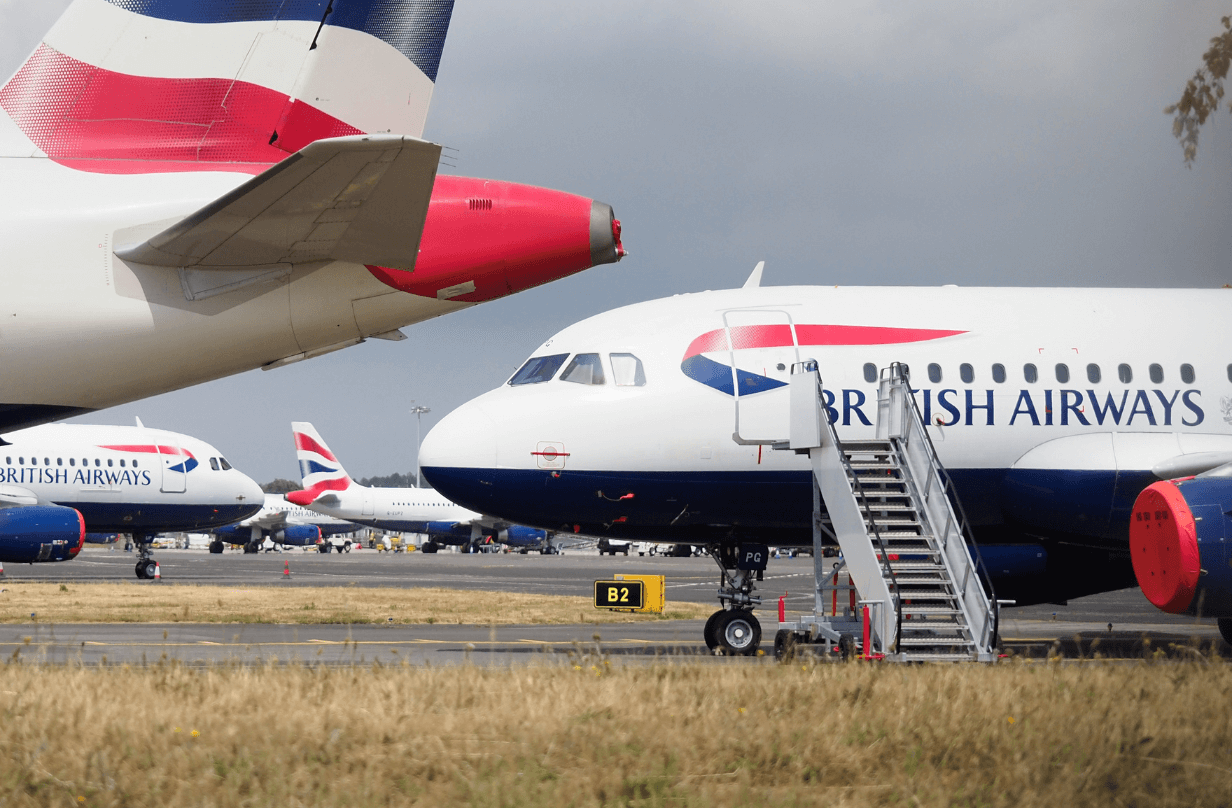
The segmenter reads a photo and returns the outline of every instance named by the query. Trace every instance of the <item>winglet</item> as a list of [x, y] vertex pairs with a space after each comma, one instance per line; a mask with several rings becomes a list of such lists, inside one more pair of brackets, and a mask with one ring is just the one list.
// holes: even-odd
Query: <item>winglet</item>
[[744, 284], [742, 288], [747, 289], [756, 288], [760, 287], [763, 270], [765, 265], [765, 260], [758, 262], [754, 269]]

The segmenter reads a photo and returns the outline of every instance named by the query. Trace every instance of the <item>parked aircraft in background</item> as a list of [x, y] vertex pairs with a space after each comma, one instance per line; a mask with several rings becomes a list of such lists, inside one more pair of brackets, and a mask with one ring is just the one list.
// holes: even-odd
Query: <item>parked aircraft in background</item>
[[376, 338], [402, 340], [400, 327], [520, 291], [623, 256], [619, 224], [607, 205], [568, 193], [504, 182], [436, 175], [440, 147], [420, 139], [452, 10], [452, 0], [264, 3], [75, 0], [26, 62], [0, 89], [0, 182], [8, 192], [0, 202], [0, 316], [6, 324], [0, 332], [0, 430], [21, 428], [119, 404], [258, 367], [270, 369]]
[[325, 537], [355, 531], [358, 526], [354, 523], [317, 512], [289, 502], [280, 494], [265, 494], [263, 507], [256, 514], [238, 523], [214, 529], [209, 547], [210, 553], [222, 553], [225, 543], [243, 545], [245, 553], [258, 553], [267, 538], [275, 544], [295, 546], [315, 546]]
[[[1133, 504], [1145, 487], [1158, 480], [1219, 470], [1224, 476], [1179, 489], [1170, 512], [1232, 507], [1232, 351], [1226, 324], [1232, 320], [1232, 295], [1227, 290], [759, 287], [760, 265], [744, 288], [679, 296], [628, 306], [584, 320], [552, 336], [504, 385], [464, 405], [439, 422], [424, 439], [419, 462], [430, 484], [462, 505], [520, 523], [625, 539], [717, 546], [748, 541], [784, 546], [809, 544], [813, 486], [807, 458], [747, 442], [785, 439], [788, 433], [788, 379], [793, 362], [816, 358], [841, 440], [873, 437], [879, 369], [898, 361], [909, 365], [916, 398], [942, 460], [957, 488], [999, 596], [1025, 604], [1052, 602], [1135, 585], [1128, 540], [1144, 509]], [[1201, 570], [1223, 570], [1207, 577], [1207, 615], [1217, 580], [1223, 604], [1232, 604], [1232, 575], [1216, 543], [1204, 545]], [[1185, 328], [1142, 330], [1146, 314], [1183, 317]], [[1213, 534], [1232, 536], [1227, 516], [1208, 522]], [[1163, 575], [1168, 563], [1156, 560], [1142, 568]]]
[[389, 531], [419, 533], [429, 537], [420, 550], [434, 553], [441, 544], [463, 546], [474, 553], [483, 542], [494, 540], [515, 547], [531, 547], [550, 552], [550, 537], [547, 531], [486, 519], [479, 513], [459, 506], [432, 489], [420, 488], [381, 488], [361, 486], [355, 483], [312, 425], [306, 422], [294, 422], [292, 428], [304, 489], [284, 495], [288, 501], [317, 512], [362, 525]]
[[150, 542], [157, 533], [201, 530], [243, 519], [259, 511], [263, 495], [257, 483], [229, 465], [222, 453], [209, 444], [187, 435], [145, 427], [138, 422], [138, 426], [48, 425], [3, 434], [0, 438], [0, 561], [25, 562], [69, 560], [78, 554], [86, 533], [130, 533], [140, 552], [135, 571], [139, 578], [153, 578], [155, 569]]

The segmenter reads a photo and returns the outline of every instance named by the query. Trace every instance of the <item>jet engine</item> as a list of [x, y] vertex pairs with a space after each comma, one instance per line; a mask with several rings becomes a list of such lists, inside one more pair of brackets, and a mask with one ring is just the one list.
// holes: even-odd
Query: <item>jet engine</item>
[[518, 525], [514, 525], [505, 530], [500, 531], [497, 538], [499, 542], [516, 547], [530, 546], [537, 547], [544, 544], [547, 539], [547, 531]]
[[321, 532], [319, 527], [312, 525], [293, 525], [272, 533], [271, 538], [277, 543], [294, 546], [315, 546], [321, 539]]
[[0, 561], [18, 563], [48, 562], [69, 560], [75, 557], [81, 549], [85, 536], [85, 524], [82, 515], [73, 508], [52, 505], [16, 507], [0, 510]]
[[1132, 564], [1140, 587], [1150, 602], [1165, 612], [1232, 619], [1232, 499], [1232, 480], [1224, 475], [1157, 482], [1146, 488], [1136, 499], [1131, 518], [1129, 535]]

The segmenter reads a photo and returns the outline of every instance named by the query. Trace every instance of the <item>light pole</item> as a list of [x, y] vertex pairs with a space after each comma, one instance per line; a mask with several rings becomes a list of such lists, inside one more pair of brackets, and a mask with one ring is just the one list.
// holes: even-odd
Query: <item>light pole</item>
[[416, 416], [417, 421], [416, 438], [416, 475], [415, 488], [422, 487], [420, 480], [421, 476], [419, 462], [420, 436], [421, 419], [422, 414], [429, 413], [430, 409], [426, 407], [417, 405], [411, 408], [409, 412]]

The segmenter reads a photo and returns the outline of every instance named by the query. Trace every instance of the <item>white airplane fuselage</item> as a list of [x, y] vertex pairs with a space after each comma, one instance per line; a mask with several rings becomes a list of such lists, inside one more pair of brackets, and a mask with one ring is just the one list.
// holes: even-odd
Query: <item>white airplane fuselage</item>
[[208, 443], [182, 434], [142, 427], [78, 425], [48, 425], [3, 434], [5, 445], [0, 446], [0, 499], [40, 506], [56, 505], [79, 510], [89, 531], [146, 534], [198, 530], [224, 525], [257, 513], [263, 501], [259, 486], [242, 472], [228, 466], [222, 453]]
[[[1127, 521], [1134, 498], [1144, 486], [1201, 452], [1232, 460], [1232, 292], [1219, 290], [766, 287], [690, 294], [629, 306], [589, 318], [552, 336], [533, 357], [564, 357], [539, 383], [509, 383], [464, 405], [441, 421], [424, 440], [420, 460], [424, 475], [442, 493], [468, 507], [524, 524], [618, 538], [701, 544], [758, 540], [778, 545], [810, 542], [811, 481], [806, 458], [765, 445], [743, 445], [735, 441], [787, 438], [787, 381], [793, 362], [816, 358], [840, 439], [872, 437], [876, 418], [877, 372], [895, 361], [908, 364], [919, 407], [981, 542], [1021, 546], [1023, 558], [1048, 558], [1047, 583], [1030, 578], [1040, 600], [1134, 584], [1126, 550]], [[565, 382], [572, 361], [597, 353], [603, 384]], [[1109, 567], [1106, 575], [1086, 569], [1073, 581], [1072, 568], [1088, 560]], [[635, 378], [630, 355], [640, 361], [644, 380]]]

